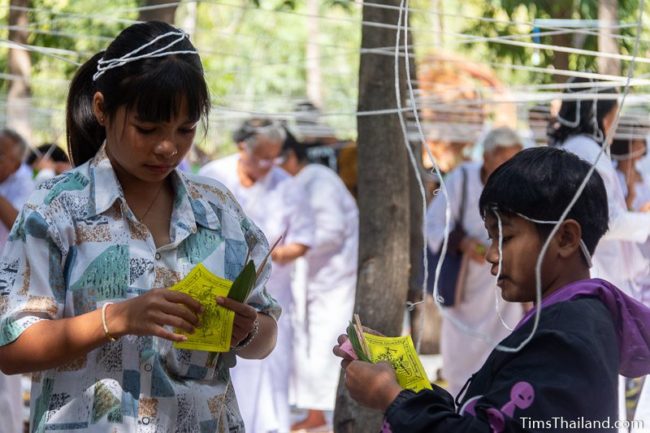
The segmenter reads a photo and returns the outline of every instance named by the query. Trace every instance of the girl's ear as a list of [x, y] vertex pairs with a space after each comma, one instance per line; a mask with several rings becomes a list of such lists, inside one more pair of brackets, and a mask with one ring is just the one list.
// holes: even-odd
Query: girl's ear
[[94, 114], [97, 120], [100, 125], [105, 126], [105, 122], [104, 103], [104, 98], [102, 92], [96, 92], [93, 97], [92, 106]]
[[567, 219], [562, 224], [555, 236], [558, 254], [563, 258], [567, 258], [576, 253], [576, 252], [580, 253], [580, 242], [582, 233], [580, 224], [575, 219]]

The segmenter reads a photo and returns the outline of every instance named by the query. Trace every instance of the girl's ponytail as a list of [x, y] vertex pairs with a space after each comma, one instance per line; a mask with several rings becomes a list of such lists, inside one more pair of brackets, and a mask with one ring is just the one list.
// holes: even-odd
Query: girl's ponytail
[[72, 79], [67, 100], [66, 115], [66, 136], [69, 156], [74, 166], [80, 165], [91, 159], [97, 153], [106, 137], [105, 128], [97, 120], [94, 114], [92, 104], [94, 95], [97, 90], [92, 78], [97, 69], [97, 63], [104, 53], [103, 51], [96, 54], [79, 68]]

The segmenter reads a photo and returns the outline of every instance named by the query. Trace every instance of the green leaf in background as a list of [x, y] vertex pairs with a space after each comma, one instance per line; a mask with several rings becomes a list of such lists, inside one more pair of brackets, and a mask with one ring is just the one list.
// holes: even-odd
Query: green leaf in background
[[243, 269], [234, 281], [229, 292], [228, 297], [239, 302], [244, 303], [255, 284], [257, 279], [255, 265], [252, 260], [245, 265]]

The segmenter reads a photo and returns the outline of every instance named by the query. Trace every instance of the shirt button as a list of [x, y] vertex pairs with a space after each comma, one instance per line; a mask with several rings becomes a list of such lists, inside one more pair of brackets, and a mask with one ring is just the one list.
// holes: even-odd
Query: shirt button
[[158, 260], [162, 259], [161, 258], [161, 254], [157, 252], [155, 255], [155, 259]]

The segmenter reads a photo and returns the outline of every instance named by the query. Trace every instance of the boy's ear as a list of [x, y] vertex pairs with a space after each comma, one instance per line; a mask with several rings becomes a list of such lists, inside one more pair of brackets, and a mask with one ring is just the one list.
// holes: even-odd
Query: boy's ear
[[567, 258], [580, 251], [580, 242], [582, 233], [580, 224], [575, 219], [567, 219], [562, 224], [555, 236], [558, 254], [563, 258]]

